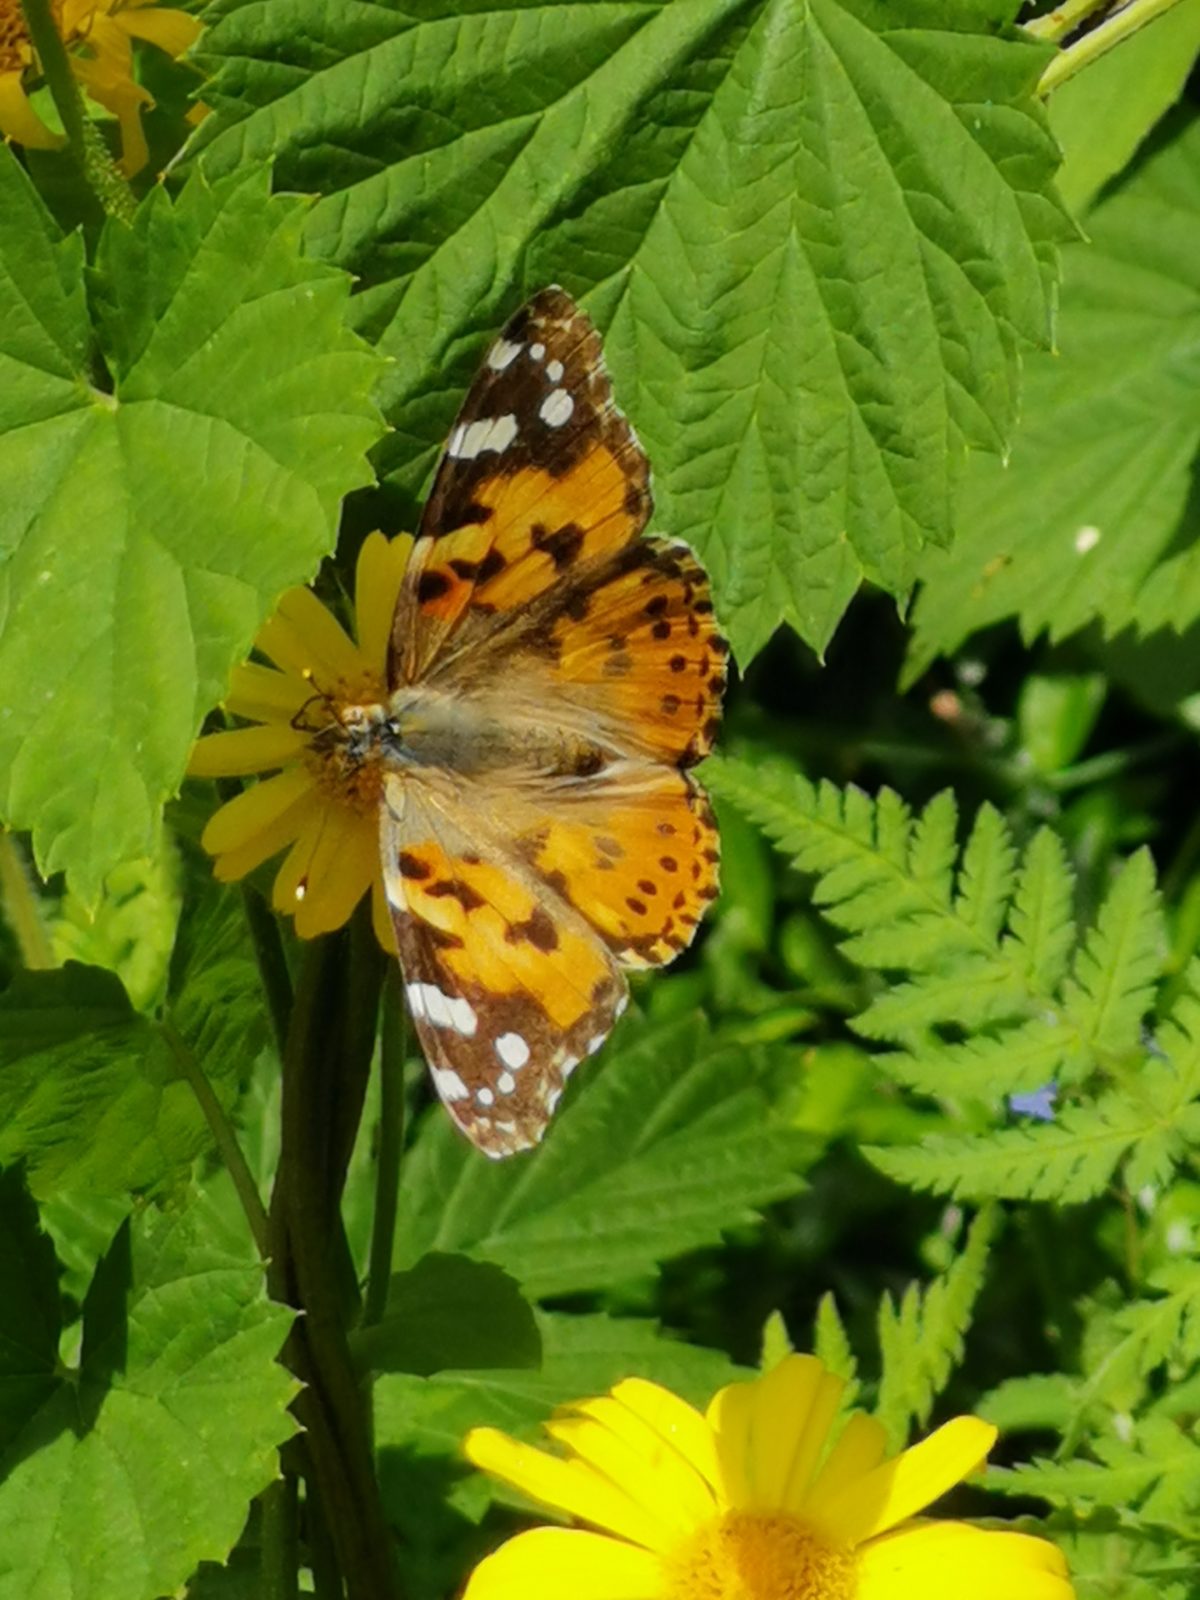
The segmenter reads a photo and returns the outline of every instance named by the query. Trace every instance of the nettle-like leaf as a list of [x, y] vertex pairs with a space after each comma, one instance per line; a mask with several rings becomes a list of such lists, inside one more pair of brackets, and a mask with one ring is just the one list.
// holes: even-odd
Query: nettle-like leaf
[[409, 500], [429, 471], [481, 346], [524, 291], [556, 279], [584, 297], [605, 330], [619, 396], [646, 441], [656, 472], [660, 525], [694, 542], [712, 567], [738, 654], [749, 657], [784, 619], [821, 648], [863, 575], [898, 593], [910, 586], [920, 549], [949, 538], [955, 469], [965, 444], [1002, 447], [1013, 424], [1020, 345], [1045, 341], [1055, 241], [1071, 231], [1050, 189], [1057, 155], [1032, 91], [1047, 55], [978, 8], [947, 0], [705, 0], [701, 3], [486, 3], [450, 13], [432, 0], [412, 4], [226, 2], [201, 46], [211, 112], [192, 145], [214, 173], [270, 153], [282, 186], [321, 192], [306, 231], [316, 250], [359, 276], [358, 326], [396, 359], [381, 393], [394, 431], [378, 454], [385, 476]]
[[797, 1191], [812, 1144], [789, 1129], [771, 1126], [761, 1080], [767, 1066], [763, 1053], [714, 1041], [698, 1016], [690, 1015], [653, 1026], [626, 1024], [607, 1054], [605, 1065], [562, 1110], [536, 1154], [500, 1164], [480, 1162], [437, 1107], [428, 1115], [406, 1164], [397, 1224], [398, 1268], [408, 1267], [429, 1250], [459, 1252], [501, 1265], [534, 1298], [604, 1288], [652, 1271], [664, 1259], [719, 1242], [725, 1230], [754, 1218], [759, 1207]]
[[1186, 512], [1193, 465], [1200, 442], [1200, 257], [1194, 245], [1200, 224], [1200, 118], [1181, 112], [1155, 150], [1087, 218], [1089, 242], [1074, 244], [1065, 253], [1057, 354], [1030, 356], [1022, 421], [1008, 465], [977, 457], [966, 474], [953, 550], [924, 559], [908, 673], [914, 678], [935, 654], [953, 651], [969, 633], [1015, 615], [1027, 640], [1044, 631], [1057, 640], [1097, 619], [1112, 633], [1126, 626], [1182, 628], [1200, 616], [1200, 560], [1190, 540], [1174, 548]]
[[[290, 1313], [266, 1299], [260, 1266], [228, 1251], [199, 1206], [167, 1217], [147, 1211], [121, 1230], [94, 1277], [84, 1305], [82, 1358], [77, 1372], [55, 1371], [51, 1392], [0, 1441], [0, 1594], [7, 1600], [36, 1595], [43, 1600], [150, 1600], [176, 1592], [201, 1560], [224, 1561], [243, 1528], [249, 1502], [278, 1475], [277, 1449], [296, 1429], [287, 1407], [297, 1385], [275, 1358], [289, 1328]], [[20, 1296], [0, 1301], [0, 1349], [31, 1338]]]
[[[931, 1134], [918, 1146], [868, 1151], [881, 1170], [907, 1184], [972, 1199], [994, 1197], [1081, 1200], [1101, 1192], [1120, 1167], [1130, 1188], [1161, 1184], [1200, 1139], [1200, 968], [1194, 970], [1154, 1042], [1142, 1033], [1165, 961], [1165, 936], [1150, 857], [1136, 853], [1114, 880], [1091, 929], [1078, 933], [1070, 913], [1073, 881], [1057, 838], [1043, 829], [1018, 860], [1006, 824], [991, 807], [982, 807], [960, 856], [956, 843], [957, 810], [948, 794], [936, 797], [918, 818], [888, 789], [873, 800], [858, 790], [810, 784], [784, 767], [713, 758], [705, 769], [710, 788], [761, 826], [798, 868], [815, 876], [814, 901], [845, 936], [840, 949], [864, 969], [887, 979], [852, 1024], [865, 1037], [896, 1047], [876, 1057], [880, 1067], [904, 1085], [941, 1099], [963, 1125], [962, 1133]], [[1004, 1127], [1006, 1097], [1055, 1083], [1061, 1096], [1052, 1122]]]
[[154, 851], [161, 802], [178, 788], [191, 741], [270, 606], [288, 584], [307, 578], [334, 541], [341, 498], [371, 478], [364, 455], [381, 431], [370, 393], [379, 362], [343, 322], [349, 279], [299, 251], [305, 206], [294, 198], [269, 198], [266, 170], [247, 168], [215, 188], [197, 175], [174, 201], [156, 187], [129, 226], [110, 221], [101, 237], [94, 275], [86, 274], [80, 238], [63, 238], [10, 152], [0, 149], [0, 555], [0, 684], [0, 812], [9, 824], [30, 829], [42, 871], [65, 870], [80, 896], [92, 902], [112, 865]]
[[99, 1196], [167, 1193], [185, 1181], [192, 1161], [212, 1140], [194, 1093], [181, 1069], [180, 1052], [189, 1051], [223, 1100], [229, 1102], [268, 1034], [256, 972], [243, 946], [245, 936], [236, 902], [214, 890], [185, 922], [176, 946], [169, 993], [155, 1018], [135, 1012], [115, 974], [71, 962], [59, 970], [19, 973], [0, 999], [0, 1163], [26, 1162], [33, 1189], [40, 1197], [78, 1189]]

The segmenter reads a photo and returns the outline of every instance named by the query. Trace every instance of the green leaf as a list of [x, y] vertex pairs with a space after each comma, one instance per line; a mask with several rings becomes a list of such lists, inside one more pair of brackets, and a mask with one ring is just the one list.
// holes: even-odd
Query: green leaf
[[180, 1077], [174, 1056], [156, 1023], [134, 1013], [118, 980], [105, 970], [68, 963], [62, 970], [20, 973], [0, 999], [0, 1164], [26, 1160], [34, 1193], [40, 1196], [77, 1188], [97, 1195], [164, 1194], [186, 1179], [191, 1161], [211, 1140], [191, 1087]]
[[8, 620], [0, 644], [0, 681], [7, 686], [0, 728], [0, 810], [10, 824], [31, 829], [42, 872], [64, 869], [83, 900], [93, 902], [108, 871], [120, 861], [154, 852], [162, 801], [179, 786], [192, 738], [281, 589], [308, 576], [334, 541], [341, 497], [371, 479], [364, 455], [380, 431], [369, 395], [379, 363], [342, 324], [349, 283], [344, 274], [300, 256], [303, 203], [268, 195], [266, 170], [246, 170], [214, 189], [196, 176], [173, 203], [163, 187], [154, 188], [131, 225], [108, 223], [89, 279], [93, 330], [88, 326], [79, 242], [61, 240], [7, 150], [0, 161], [0, 472], [7, 488], [0, 506], [0, 606]]
[[1057, 88], [1048, 101], [1049, 122], [1065, 155], [1057, 186], [1065, 202], [1076, 211], [1086, 208], [1106, 181], [1122, 171], [1153, 126], [1180, 96], [1200, 48], [1200, 0], [1183, 0]]
[[1092, 1051], [1117, 1055], [1133, 1049], [1139, 1042], [1142, 1019], [1151, 1007], [1156, 982], [1162, 972], [1167, 940], [1158, 901], [1153, 865], [1148, 852], [1142, 849], [1127, 861], [1101, 908], [1097, 924], [1078, 953], [1073, 978], [1065, 987], [1066, 1014]]
[[650, 1322], [594, 1314], [568, 1315], [538, 1312], [536, 1318], [543, 1354], [538, 1369], [435, 1374], [427, 1380], [399, 1374], [383, 1374], [376, 1383], [376, 1440], [382, 1450], [405, 1448], [459, 1457], [462, 1437], [473, 1426], [490, 1425], [536, 1440], [540, 1433], [539, 1425], [556, 1408], [573, 1400], [600, 1394], [625, 1377], [636, 1375], [658, 1382], [702, 1409], [720, 1386], [745, 1375], [722, 1354], [670, 1338]]
[[299, 0], [287, 7], [226, 5], [201, 46], [210, 114], [193, 145], [215, 173], [270, 154], [282, 186], [322, 192], [306, 230], [317, 251], [359, 275], [358, 325], [397, 359], [381, 391], [394, 432], [378, 455], [387, 478], [411, 498], [428, 472], [480, 347], [524, 291], [558, 277], [587, 298], [607, 336], [616, 385], [654, 460], [662, 526], [694, 542], [712, 568], [738, 654], [748, 658], [785, 619], [820, 649], [864, 575], [899, 594], [911, 584], [921, 547], [948, 539], [954, 478], [965, 442], [999, 448], [1012, 426], [1021, 343], [1046, 340], [1054, 242], [1070, 231], [1050, 186], [1057, 156], [1033, 91], [1046, 51], [952, 0], [774, 0], [483, 6], [450, 15], [431, 3], [390, 10]]
[[0, 1455], [51, 1400], [58, 1386], [58, 1345], [62, 1324], [58, 1267], [52, 1242], [40, 1227], [37, 1211], [17, 1170], [0, 1170]]
[[448, 1369], [529, 1368], [540, 1366], [541, 1347], [533, 1312], [510, 1277], [494, 1265], [434, 1252], [424, 1256], [411, 1271], [395, 1274], [390, 1281], [385, 1314], [379, 1324], [361, 1332], [353, 1343], [358, 1363], [376, 1372], [403, 1372], [424, 1376]]
[[831, 1372], [845, 1380], [846, 1389], [842, 1397], [841, 1407], [843, 1411], [852, 1407], [860, 1387], [857, 1375], [857, 1363], [833, 1295], [827, 1291], [818, 1303], [814, 1334], [813, 1351], [825, 1364]]
[[250, 1500], [278, 1475], [277, 1449], [296, 1429], [287, 1407], [296, 1384], [275, 1359], [289, 1327], [290, 1313], [266, 1300], [260, 1268], [230, 1254], [199, 1207], [166, 1218], [146, 1213], [121, 1231], [93, 1281], [85, 1309], [83, 1361], [78, 1372], [60, 1374], [52, 1395], [0, 1458], [0, 1597], [10, 1600], [152, 1600], [178, 1590], [201, 1560], [223, 1561], [241, 1533]]
[[925, 558], [907, 675], [912, 680], [936, 654], [954, 651], [967, 635], [1008, 616], [1016, 616], [1027, 641], [1045, 630], [1056, 641], [1098, 619], [1109, 633], [1135, 622], [1143, 630], [1169, 625], [1180, 630], [1200, 614], [1200, 561], [1188, 543], [1170, 554], [1186, 505], [1193, 461], [1200, 443], [1200, 259], [1194, 245], [1200, 214], [1200, 118], [1174, 117], [1162, 141], [1088, 217], [1089, 241], [1065, 251], [1058, 354], [1030, 356], [1022, 424], [1007, 466], [978, 456], [967, 469], [953, 551]]
[[581, 1094], [571, 1098], [535, 1155], [501, 1164], [486, 1163], [456, 1134], [439, 1107], [431, 1109], [405, 1167], [397, 1226], [397, 1267], [409, 1266], [429, 1250], [461, 1252], [503, 1267], [533, 1299], [604, 1287], [651, 1273], [660, 1261], [720, 1240], [725, 1229], [754, 1220], [759, 1207], [796, 1191], [803, 1182], [797, 1170], [811, 1143], [768, 1122], [760, 1081], [766, 1059], [758, 1052], [716, 1042], [695, 1015], [637, 1029], [626, 1025]]
[[924, 1427], [936, 1400], [963, 1359], [964, 1342], [985, 1277], [991, 1243], [998, 1226], [996, 1210], [987, 1207], [972, 1220], [965, 1243], [945, 1273], [924, 1288], [911, 1282], [898, 1305], [888, 1293], [881, 1298], [877, 1317], [883, 1369], [874, 1413], [888, 1432], [892, 1451], [898, 1451], [906, 1442], [911, 1421]]

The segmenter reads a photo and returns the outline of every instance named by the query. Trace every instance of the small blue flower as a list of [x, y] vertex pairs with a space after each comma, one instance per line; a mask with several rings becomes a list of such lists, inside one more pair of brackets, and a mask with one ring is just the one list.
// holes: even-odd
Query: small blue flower
[[1030, 1092], [1014, 1094], [1008, 1097], [1008, 1109], [1015, 1114], [1029, 1117], [1041, 1121], [1053, 1121], [1055, 1116], [1055, 1103], [1057, 1095], [1057, 1086], [1052, 1082]]

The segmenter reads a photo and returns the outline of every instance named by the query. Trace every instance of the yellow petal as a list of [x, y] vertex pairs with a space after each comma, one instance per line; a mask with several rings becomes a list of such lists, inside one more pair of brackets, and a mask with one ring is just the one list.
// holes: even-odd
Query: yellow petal
[[753, 1385], [747, 1471], [752, 1504], [760, 1509], [795, 1507], [803, 1496], [845, 1389], [844, 1381], [829, 1373], [820, 1360], [810, 1355], [791, 1354]]
[[547, 1432], [602, 1474], [618, 1484], [641, 1505], [656, 1507], [676, 1538], [682, 1538], [713, 1516], [716, 1508], [711, 1490], [668, 1440], [611, 1396], [578, 1402], [569, 1413], [554, 1417], [547, 1425]]
[[662, 1549], [672, 1543], [656, 1513], [635, 1503], [624, 1491], [578, 1460], [565, 1461], [517, 1441], [492, 1428], [472, 1429], [464, 1441], [464, 1453], [476, 1466], [516, 1488], [538, 1502], [652, 1550]]
[[201, 25], [197, 19], [183, 12], [167, 8], [125, 10], [118, 14], [117, 21], [126, 33], [144, 39], [177, 58], [193, 44], [201, 31]]
[[362, 542], [356, 566], [355, 599], [356, 623], [359, 648], [369, 668], [383, 678], [386, 672], [388, 648], [396, 602], [403, 576], [415, 541], [411, 535], [401, 533], [389, 541], [381, 533], [373, 532]]
[[519, 1534], [486, 1559], [473, 1571], [462, 1600], [569, 1600], [655, 1600], [661, 1591], [661, 1566], [655, 1557], [635, 1546], [597, 1534], [579, 1530], [544, 1528]]
[[[316, 801], [316, 793], [310, 774], [302, 767], [296, 767], [257, 783], [219, 808], [208, 821], [201, 838], [202, 847], [210, 854], [219, 855], [244, 847], [251, 841], [271, 833], [296, 802], [311, 795]], [[275, 843], [274, 849], [282, 848], [281, 843]]]
[[959, 1600], [968, 1595], [974, 1600], [1073, 1600], [1073, 1590], [1061, 1552], [1050, 1542], [1023, 1534], [986, 1530], [955, 1522], [916, 1523], [870, 1542], [858, 1555], [859, 1582], [855, 1600], [909, 1600], [916, 1594], [923, 1600]]
[[26, 148], [51, 149], [60, 147], [65, 141], [63, 137], [52, 132], [34, 112], [23, 87], [21, 71], [0, 72], [0, 135]]
[[848, 1486], [862, 1478], [882, 1462], [886, 1453], [886, 1429], [875, 1419], [856, 1412], [850, 1416], [807, 1495], [790, 1509], [804, 1512], [806, 1516], [820, 1521], [829, 1502]]
[[944, 1425], [924, 1440], [830, 1496], [823, 1507], [823, 1524], [837, 1538], [854, 1546], [887, 1531], [922, 1510], [981, 1465], [996, 1438], [997, 1429], [973, 1417], [959, 1417]]
[[307, 744], [307, 736], [286, 724], [274, 724], [227, 730], [199, 737], [194, 746], [187, 767], [188, 775], [195, 777], [242, 776], [277, 769], [296, 759]]
[[750, 1506], [752, 1493], [749, 1471], [748, 1453], [753, 1409], [752, 1382], [742, 1382], [729, 1385], [718, 1391], [709, 1404], [706, 1419], [715, 1440], [721, 1480], [720, 1496], [725, 1505], [736, 1508]]
[[381, 948], [391, 955], [397, 955], [396, 936], [384, 888], [381, 874], [377, 869], [373, 877], [371, 887], [372, 900], [371, 904], [373, 928]]
[[667, 1389], [640, 1377], [620, 1381], [612, 1390], [613, 1396], [668, 1440], [693, 1467], [716, 1493], [721, 1488], [721, 1476], [714, 1436], [704, 1417], [694, 1408]]
[[295, 907], [295, 929], [300, 938], [312, 938], [345, 925], [376, 874], [379, 860], [378, 831], [375, 817], [365, 818], [343, 808], [329, 808], [309, 865], [304, 896]]
[[300, 677], [255, 663], [244, 663], [235, 668], [231, 675], [230, 688], [223, 703], [232, 714], [259, 722], [290, 721], [313, 696], [312, 686]]
[[297, 586], [283, 595], [274, 613], [262, 626], [256, 640], [258, 647], [279, 667], [312, 681], [318, 688], [330, 690], [341, 680], [355, 680], [363, 674], [364, 661], [344, 630], [332, 614], [309, 589]]

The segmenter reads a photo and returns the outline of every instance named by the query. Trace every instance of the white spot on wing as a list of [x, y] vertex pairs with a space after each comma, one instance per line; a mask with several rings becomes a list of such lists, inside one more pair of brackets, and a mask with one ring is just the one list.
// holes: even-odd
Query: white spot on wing
[[466, 1085], [458, 1074], [451, 1069], [432, 1066], [431, 1071], [435, 1086], [441, 1098], [448, 1103], [459, 1101], [468, 1097], [469, 1093]]
[[495, 1095], [489, 1087], [485, 1086], [477, 1090], [475, 1097], [479, 1104], [485, 1107], [493, 1106]]
[[473, 459], [486, 452], [501, 453], [509, 447], [519, 431], [515, 414], [509, 413], [499, 417], [478, 419], [468, 424], [459, 424], [453, 432], [447, 446], [447, 453], [452, 457], [460, 459]]
[[530, 354], [533, 360], [540, 362], [544, 359], [545, 353], [545, 347], [543, 343], [537, 342], [530, 346]]
[[467, 1000], [446, 994], [433, 984], [415, 983], [407, 986], [407, 993], [414, 1016], [423, 1017], [438, 1026], [446, 1027], [466, 1037], [473, 1037], [477, 1028], [477, 1017], [473, 1008]]
[[519, 1033], [509, 1032], [497, 1037], [494, 1044], [495, 1052], [504, 1065], [513, 1071], [517, 1071], [526, 1065], [530, 1057], [530, 1049], [524, 1038]]
[[1080, 528], [1074, 536], [1074, 548], [1078, 554], [1086, 554], [1097, 546], [1101, 538], [1101, 531], [1094, 526], [1087, 525]]
[[539, 409], [539, 416], [548, 426], [557, 427], [564, 425], [572, 416], [574, 409], [574, 402], [571, 396], [566, 390], [559, 388], [552, 391], [543, 401]]
[[504, 1095], [509, 1095], [513, 1093], [516, 1087], [516, 1079], [511, 1073], [505, 1072], [500, 1075], [497, 1081], [497, 1087], [500, 1093]]
[[614, 1014], [618, 1019], [624, 1015], [628, 1005], [628, 994], [621, 994], [616, 1002], [614, 1009]]
[[604, 1034], [598, 1034], [589, 1040], [587, 1046], [587, 1052], [590, 1056], [596, 1054], [604, 1044], [607, 1036]]
[[520, 352], [523, 345], [498, 338], [487, 355], [487, 366], [495, 371], [502, 371], [507, 368]]
[[573, 1056], [566, 1056], [563, 1061], [561, 1068], [564, 1080], [570, 1076], [570, 1075], [579, 1064], [580, 1058]]
[[551, 382], [556, 384], [562, 379], [564, 372], [564, 368], [562, 362], [558, 360], [551, 360], [546, 367], [546, 372], [548, 377]]
[[563, 1091], [561, 1087], [549, 1087], [545, 1093], [544, 1102], [548, 1117], [552, 1116], [562, 1096]]

